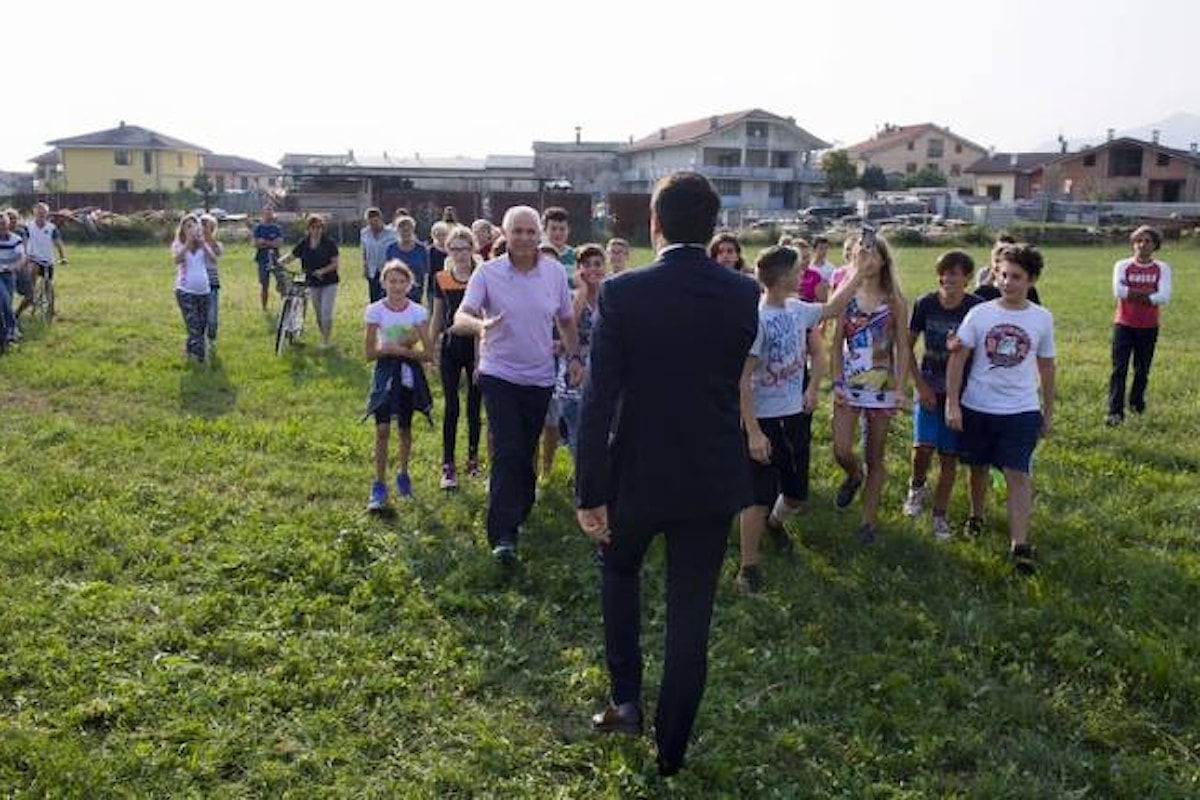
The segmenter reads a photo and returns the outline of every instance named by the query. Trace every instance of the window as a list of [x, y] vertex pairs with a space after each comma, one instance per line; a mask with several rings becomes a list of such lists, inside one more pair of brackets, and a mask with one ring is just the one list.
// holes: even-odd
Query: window
[[961, 142], [956, 142], [954, 150], [955, 154], [962, 154], [963, 148]]
[[769, 196], [773, 198], [781, 198], [785, 196], [786, 189], [788, 184], [784, 182], [771, 182], [769, 185]]
[[1156, 166], [1161, 167], [1168, 167], [1170, 164], [1170, 156], [1165, 153], [1158, 153], [1156, 156]]
[[737, 167], [741, 166], [741, 150], [735, 150], [716, 148], [705, 148], [703, 152], [703, 162], [706, 166], [729, 167]]
[[126, 193], [131, 191], [131, 182], [127, 179], [114, 179], [111, 183], [111, 191], [118, 193]]
[[927, 157], [932, 158], [941, 158], [944, 153], [944, 140], [940, 138], [931, 138], [927, 140]]
[[771, 166], [777, 168], [789, 168], [793, 166], [793, 153], [789, 152], [781, 152], [777, 151], [771, 153]]
[[1083, 167], [1095, 167], [1096, 163], [1096, 157], [1094, 153], [1090, 153], [1083, 156]]
[[915, 148], [915, 142], [911, 140], [907, 142], [907, 150], [912, 152]]
[[128, 166], [131, 162], [131, 152], [127, 149], [114, 149], [114, 164], [122, 166]]
[[177, 152], [177, 167], [183, 167], [183, 152]]
[[152, 174], [153, 170], [153, 156], [151, 151], [143, 151], [143, 171], [147, 174]]
[[726, 179], [717, 179], [714, 183], [716, 189], [719, 195], [723, 197], [741, 197], [741, 181]]
[[914, 162], [908, 162], [906, 165], [905, 170], [907, 174], [915, 174], [917, 171], [917, 164]]
[[243, 175], [240, 179], [240, 188], [244, 191], [250, 189], [249, 183], [249, 179]]
[[766, 167], [768, 154], [766, 150], [751, 150], [746, 152], [746, 165], [749, 167]]
[[956, 163], [951, 165], [950, 171], [950, 175], [956, 177], [961, 176], [961, 165]]
[[1135, 146], [1116, 146], [1110, 152], [1108, 167], [1108, 177], [1140, 177], [1142, 173], [1143, 149]]
[[746, 127], [746, 134], [747, 138], [753, 141], [765, 142], [768, 134], [768, 125], [764, 122], [747, 122]]
[[1001, 199], [1002, 186], [998, 184], [988, 184], [985, 188], [987, 197], [991, 200], [998, 201]]
[[931, 163], [927, 163], [925, 169], [931, 172], [940, 172], [939, 166], [935, 163], [929, 162]]
[[216, 192], [219, 194], [223, 194], [225, 191], [225, 176], [221, 175], [217, 175], [215, 183], [216, 187]]

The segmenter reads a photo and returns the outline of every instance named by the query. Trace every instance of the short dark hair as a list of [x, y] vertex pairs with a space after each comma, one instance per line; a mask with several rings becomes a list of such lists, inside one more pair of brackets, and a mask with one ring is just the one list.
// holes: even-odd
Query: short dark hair
[[813, 237], [812, 242], [813, 247], [815, 247], [823, 244], [827, 246], [830, 244], [828, 237], [824, 235], [817, 235]]
[[569, 216], [566, 209], [558, 206], [553, 206], [545, 209], [543, 213], [543, 225], [551, 221], [569, 223]]
[[678, 171], [660, 180], [654, 189], [651, 200], [652, 211], [657, 220], [663, 236], [669, 243], [701, 243], [707, 241], [713, 234], [721, 204], [720, 197], [707, 177], [694, 171]]
[[596, 243], [586, 243], [576, 248], [576, 263], [580, 265], [588, 258], [599, 257], [602, 261], [606, 260], [605, 250], [602, 246]]
[[1148, 225], [1141, 225], [1129, 234], [1131, 245], [1134, 239], [1141, 235], [1149, 236], [1153, 244], [1153, 250], [1156, 251], [1161, 248], [1162, 240], [1162, 233], [1157, 229]]
[[1042, 255], [1033, 245], [1025, 243], [1005, 244], [998, 249], [996, 255], [1002, 260], [1018, 265], [1024, 269], [1032, 281], [1038, 279], [1043, 269], [1044, 263]]
[[940, 275], [956, 267], [960, 269], [965, 276], [969, 276], [973, 273], [975, 265], [973, 260], [970, 255], [961, 250], [952, 250], [944, 253], [939, 257], [935, 263], [935, 271]]
[[755, 262], [756, 275], [760, 283], [765, 287], [771, 287], [792, 270], [798, 262], [798, 253], [791, 247], [783, 245], [769, 246], [761, 252]]

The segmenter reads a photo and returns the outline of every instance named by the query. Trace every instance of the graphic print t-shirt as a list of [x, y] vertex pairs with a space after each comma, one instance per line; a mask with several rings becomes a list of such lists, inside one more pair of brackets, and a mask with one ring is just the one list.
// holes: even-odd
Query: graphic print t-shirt
[[783, 307], [760, 303], [758, 332], [749, 354], [758, 359], [752, 379], [754, 413], [756, 418], [774, 418], [794, 415], [803, 412], [804, 379], [807, 351], [807, 329], [816, 326], [821, 320], [822, 306], [789, 297]]
[[[418, 328], [426, 324], [429, 317], [427, 310], [420, 304], [409, 301], [403, 310], [397, 311], [387, 306], [387, 298], [368, 304], [364, 316], [365, 324], [377, 324], [377, 342], [381, 345], [388, 342], [402, 344], [413, 341], [417, 336]], [[412, 388], [414, 379], [410, 365], [404, 364], [401, 374], [402, 385]]]
[[924, 352], [920, 366], [923, 379], [939, 396], [946, 393], [946, 371], [949, 355], [947, 348], [947, 338], [955, 332], [970, 309], [984, 301], [974, 295], [966, 294], [960, 304], [953, 308], [944, 308], [938, 295], [935, 291], [924, 296], [916, 303], [909, 326], [914, 342], [918, 334], [923, 339]]
[[1044, 308], [1031, 303], [1024, 309], [1017, 311], [1006, 309], [997, 301], [990, 301], [975, 307], [967, 314], [959, 328], [957, 334], [963, 345], [973, 351], [973, 359], [968, 382], [962, 398], [962, 406], [988, 414], [1008, 415], [1040, 410], [1037, 358], [1053, 358], [1056, 352], [1052, 314]]

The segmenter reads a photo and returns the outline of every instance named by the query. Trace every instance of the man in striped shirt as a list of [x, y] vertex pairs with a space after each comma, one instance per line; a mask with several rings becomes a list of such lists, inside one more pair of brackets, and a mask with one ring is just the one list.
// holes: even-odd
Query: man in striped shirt
[[3, 340], [0, 344], [5, 344], [16, 339], [18, 335], [15, 316], [12, 307], [12, 300], [15, 288], [17, 274], [24, 268], [25, 256], [24, 244], [20, 236], [10, 231], [8, 216], [0, 212], [0, 336]]

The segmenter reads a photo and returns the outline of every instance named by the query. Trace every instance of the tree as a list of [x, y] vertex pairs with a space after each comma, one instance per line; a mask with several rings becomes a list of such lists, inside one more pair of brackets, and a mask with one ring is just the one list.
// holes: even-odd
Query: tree
[[863, 172], [858, 182], [858, 186], [872, 196], [877, 192], [887, 189], [888, 183], [887, 178], [882, 168], [876, 165], [872, 165], [867, 167]]
[[928, 167], [924, 167], [918, 172], [906, 175], [902, 182], [903, 188], [941, 186], [947, 186], [946, 176], [939, 170]]
[[855, 186], [858, 180], [857, 171], [848, 154], [845, 150], [831, 150], [822, 155], [820, 163], [825, 176], [825, 185], [829, 193], [840, 193]]
[[194, 178], [192, 184], [193, 188], [202, 195], [205, 212], [210, 211], [210, 200], [214, 187], [211, 177], [206, 172], [200, 171]]

